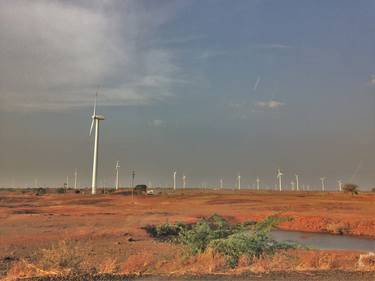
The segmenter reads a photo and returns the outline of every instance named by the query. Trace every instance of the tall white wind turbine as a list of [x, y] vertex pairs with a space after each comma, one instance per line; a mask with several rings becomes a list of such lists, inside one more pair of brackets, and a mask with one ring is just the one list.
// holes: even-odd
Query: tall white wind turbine
[[176, 190], [176, 171], [174, 171], [173, 174], [173, 189]]
[[338, 180], [339, 190], [341, 193], [342, 189], [342, 181], [340, 180]]
[[120, 166], [119, 165], [119, 161], [117, 161], [116, 164], [115, 169], [116, 167], [116, 187], [115, 187], [117, 191], [119, 188], [119, 170]]
[[299, 175], [296, 174], [295, 176], [296, 180], [296, 190], [299, 191], [300, 190], [299, 187]]
[[97, 180], [98, 157], [99, 137], [99, 125], [100, 121], [105, 120], [104, 116], [96, 114], [97, 93], [96, 93], [92, 118], [92, 121], [90, 129], [90, 135], [89, 133], [90, 137], [95, 124], [95, 130], [94, 147], [93, 158], [92, 179], [92, 194], [96, 194]]
[[241, 190], [241, 177], [239, 173], [237, 177], [238, 186], [238, 190]]
[[220, 189], [223, 189], [223, 179], [221, 178], [219, 182], [220, 184]]
[[277, 174], [277, 176], [279, 184], [279, 191], [282, 191], [282, 179], [283, 173], [279, 170], [281, 169], [278, 169]]
[[325, 177], [321, 177], [320, 179], [322, 184], [322, 190], [324, 193], [325, 189]]
[[259, 177], [257, 177], [256, 181], [257, 187], [258, 192], [260, 189], [260, 181]]

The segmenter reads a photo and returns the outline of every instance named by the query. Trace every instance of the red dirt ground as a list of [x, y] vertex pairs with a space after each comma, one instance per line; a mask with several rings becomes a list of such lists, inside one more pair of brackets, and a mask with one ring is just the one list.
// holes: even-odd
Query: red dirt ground
[[[74, 240], [88, 264], [95, 264], [98, 272], [136, 273], [140, 274], [149, 273], [181, 274], [188, 273], [207, 273], [224, 271], [224, 259], [209, 253], [194, 257], [184, 257], [180, 246], [157, 242], [150, 238], [142, 228], [144, 225], [178, 221], [185, 222], [192, 222], [203, 216], [209, 216], [216, 212], [233, 222], [249, 220], [258, 220], [276, 213], [294, 218], [280, 225], [280, 229], [319, 232], [343, 232], [350, 235], [361, 235], [375, 237], [375, 195], [370, 193], [354, 196], [342, 193], [314, 193], [231, 191], [187, 191], [171, 192], [155, 196], [135, 196], [132, 202], [132, 197], [120, 193], [103, 195], [73, 194], [47, 194], [39, 197], [31, 193], [7, 192], [0, 192], [0, 276], [10, 269], [15, 274], [23, 258], [27, 259], [35, 252], [61, 240]], [[304, 270], [333, 269], [358, 270], [359, 252], [292, 250], [289, 254], [281, 253], [268, 260], [258, 260], [250, 266], [240, 264], [234, 271]], [[7, 256], [16, 257], [15, 262], [4, 261]], [[371, 266], [363, 269], [375, 269]]]

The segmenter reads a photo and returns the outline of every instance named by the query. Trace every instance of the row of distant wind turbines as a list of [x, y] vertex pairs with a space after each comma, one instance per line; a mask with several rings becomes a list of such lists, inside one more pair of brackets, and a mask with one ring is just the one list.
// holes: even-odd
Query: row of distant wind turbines
[[[100, 121], [105, 120], [104, 116], [96, 114], [97, 97], [98, 93], [96, 93], [95, 97], [93, 113], [91, 117], [92, 120], [90, 128], [90, 137], [92, 134], [93, 129], [95, 125], [94, 146], [93, 156], [92, 179], [92, 194], [96, 194], [97, 182], [98, 159], [99, 139], [99, 129]], [[282, 182], [282, 177], [284, 174], [278, 168], [277, 173], [278, 187], [279, 191], [283, 191]], [[300, 191], [299, 180], [299, 175], [295, 175], [295, 182], [293, 181], [291, 182], [292, 190]], [[115, 187], [117, 191], [119, 187], [119, 161], [117, 161], [115, 166], [116, 172], [116, 180]], [[177, 186], [177, 173], [175, 170], [173, 173], [173, 189], [176, 190]], [[242, 175], [238, 174], [237, 179], [237, 186], [238, 190], [241, 190], [241, 176]], [[322, 191], [325, 192], [325, 183], [326, 179], [325, 177], [321, 177]], [[182, 180], [182, 188], [186, 188], [186, 177], [183, 173]], [[74, 188], [77, 188], [77, 170], [75, 170], [74, 184]], [[257, 176], [256, 182], [257, 190], [260, 190], [260, 180]], [[219, 188], [223, 190], [223, 179], [219, 179]], [[339, 187], [339, 191], [342, 191], [342, 181], [338, 180]], [[134, 170], [132, 175], [134, 180]], [[67, 187], [68, 185], [68, 177], [67, 179]]]
[[[291, 187], [292, 191], [300, 191], [299, 179], [299, 175], [295, 174], [295, 182], [291, 180]], [[279, 191], [283, 191], [282, 179], [283, 173], [278, 168], [276, 177], [278, 181], [278, 189]], [[177, 188], [177, 179], [176, 177], [177, 173], [175, 170], [173, 173], [173, 189], [176, 190]], [[321, 186], [323, 192], [326, 191], [325, 185], [326, 181], [326, 177], [321, 177], [320, 180], [322, 185]], [[237, 189], [241, 191], [241, 176], [239, 173], [236, 180], [237, 182]], [[262, 189], [260, 185], [261, 181], [259, 177], [257, 177], [256, 180], [256, 189], [258, 190]], [[185, 189], [186, 187], [186, 177], [183, 173], [182, 180], [182, 188]], [[220, 177], [218, 189], [223, 189], [223, 179], [221, 178]], [[343, 183], [341, 180], [338, 180], [338, 187], [339, 191], [342, 191], [342, 187]], [[306, 190], [304, 184], [302, 190]], [[307, 190], [309, 190], [309, 186], [307, 186]]]

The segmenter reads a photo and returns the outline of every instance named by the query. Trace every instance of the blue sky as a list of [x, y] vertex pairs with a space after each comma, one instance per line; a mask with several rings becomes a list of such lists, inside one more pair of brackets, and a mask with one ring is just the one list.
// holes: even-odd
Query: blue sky
[[330, 187], [336, 188], [338, 179], [355, 182], [366, 188], [375, 186], [375, 58], [373, 52], [375, 48], [375, 2], [368, 0], [353, 1], [337, 0], [326, 1], [276, 0], [150, 1], [2, 1], [0, 5], [0, 60], [0, 130], [1, 136], [0, 185], [32, 185], [35, 178], [44, 185], [61, 185], [67, 175], [73, 176], [74, 169], [78, 168], [81, 183], [88, 186], [90, 179], [92, 140], [88, 135], [93, 99], [96, 88], [100, 84], [99, 109], [107, 118], [103, 123], [101, 140], [99, 182], [114, 184], [113, 172], [116, 160], [121, 162], [121, 181], [127, 185], [131, 169], [136, 169], [138, 183], [171, 184], [171, 172], [176, 169], [180, 178], [185, 172], [189, 184], [199, 186], [203, 182], [215, 186], [221, 176], [226, 186], [234, 186], [236, 174], [241, 173], [243, 186], [252, 186], [259, 175], [264, 185], [272, 187], [275, 182], [276, 169], [280, 167], [285, 174], [284, 185], [289, 185], [295, 173], [301, 174], [303, 184], [318, 187], [320, 176], [326, 176]]

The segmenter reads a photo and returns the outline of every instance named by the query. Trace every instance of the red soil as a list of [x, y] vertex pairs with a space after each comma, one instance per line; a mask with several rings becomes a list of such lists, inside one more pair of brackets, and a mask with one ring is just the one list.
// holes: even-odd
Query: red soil
[[[215, 272], [223, 270], [225, 262], [223, 258], [210, 253], [194, 257], [181, 257], [183, 249], [179, 246], [156, 242], [149, 237], [142, 227], [148, 224], [156, 224], [175, 221], [192, 222], [203, 216], [209, 216], [216, 212], [233, 222], [248, 220], [258, 220], [276, 213], [294, 218], [280, 225], [281, 229], [317, 232], [342, 232], [346, 234], [375, 237], [375, 194], [361, 194], [356, 196], [340, 193], [289, 193], [240, 191], [242, 192], [214, 191], [208, 192], [188, 190], [155, 196], [135, 196], [133, 203], [131, 197], [120, 193], [111, 195], [65, 194], [50, 194], [39, 196], [30, 193], [0, 192], [0, 278], [1, 276], [1, 258], [8, 255], [23, 259], [59, 240], [74, 240], [88, 264], [101, 264], [96, 269], [102, 272], [140, 273], [155, 272], [160, 273]], [[319, 269], [329, 268], [348, 269], [357, 269], [360, 253], [336, 251], [310, 251], [294, 250], [287, 255], [281, 253], [268, 260], [257, 261], [250, 267], [252, 271]], [[242, 270], [240, 265], [235, 271]]]

